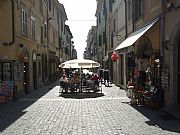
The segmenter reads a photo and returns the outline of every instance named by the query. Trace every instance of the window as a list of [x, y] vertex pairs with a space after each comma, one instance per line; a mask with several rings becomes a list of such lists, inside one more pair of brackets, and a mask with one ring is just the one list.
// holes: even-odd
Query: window
[[110, 0], [109, 3], [109, 11], [112, 12], [112, 0]]
[[47, 38], [47, 24], [48, 23], [44, 22], [44, 37]]
[[39, 73], [39, 76], [41, 76], [41, 64], [42, 63], [38, 62], [38, 66], [39, 70], [38, 69]]
[[103, 32], [103, 44], [107, 45], [106, 44], [106, 34], [107, 33]]
[[2, 65], [2, 81], [11, 81], [12, 79], [12, 67], [10, 62], [3, 62]]
[[114, 19], [113, 22], [113, 32], [117, 33], [116, 32], [116, 19]]
[[142, 19], [143, 13], [143, 0], [134, 0], [134, 11], [135, 17], [135, 21], [139, 21], [137, 20]]
[[101, 13], [99, 13], [99, 24], [101, 24]]
[[64, 25], [64, 23], [61, 19], [61, 31], [63, 31]]
[[43, 4], [42, 0], [39, 0], [39, 10], [42, 14], [43, 12]]
[[52, 1], [50, 0], [48, 0], [49, 4], [48, 2], [49, 7], [49, 11], [51, 11], [51, 9]]
[[22, 9], [22, 33], [23, 35], [27, 35], [27, 12], [23, 7]]
[[127, 3], [127, 15], [129, 17], [127, 17], [129, 21], [131, 19], [132, 13], [132, 7], [131, 0], [128, 0]]
[[102, 35], [99, 35], [99, 46], [103, 45], [102, 44]]
[[41, 25], [41, 41], [40, 41], [42, 44], [44, 39], [43, 38], [43, 27]]
[[35, 38], [35, 17], [31, 16], [31, 36], [34, 40]]
[[55, 45], [55, 31], [53, 31], [53, 42]]
[[55, 10], [55, 6], [52, 2], [53, 12], [53, 16], [54, 18]]
[[111, 36], [111, 48], [113, 48], [114, 44], [114, 35], [112, 31]]

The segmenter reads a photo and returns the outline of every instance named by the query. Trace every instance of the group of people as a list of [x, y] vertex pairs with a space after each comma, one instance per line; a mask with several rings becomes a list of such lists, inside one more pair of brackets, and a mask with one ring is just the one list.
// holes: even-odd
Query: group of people
[[63, 88], [65, 91], [65, 92], [69, 92], [68, 91], [69, 88], [72, 92], [77, 91], [77, 90], [79, 86], [80, 81], [76, 73], [72, 73], [72, 75], [71, 79], [68, 79], [66, 75], [67, 74], [63, 74], [61, 78], [60, 79], [60, 84]]
[[60, 79], [60, 85], [64, 87], [62, 88], [66, 91], [64, 92], [68, 92], [68, 90], [71, 90], [71, 92], [78, 91], [76, 90], [80, 88], [79, 87], [82, 80], [83, 83], [83, 80], [91, 80], [95, 86], [99, 86], [99, 82], [103, 83], [103, 81], [105, 86], [109, 86], [109, 70], [105, 69], [99, 69], [98, 73], [86, 74], [87, 75], [83, 74], [82, 75], [81, 80], [79, 79], [78, 74], [77, 72], [73, 72], [70, 79], [69, 79], [64, 71], [62, 75], [61, 75], [62, 77]]

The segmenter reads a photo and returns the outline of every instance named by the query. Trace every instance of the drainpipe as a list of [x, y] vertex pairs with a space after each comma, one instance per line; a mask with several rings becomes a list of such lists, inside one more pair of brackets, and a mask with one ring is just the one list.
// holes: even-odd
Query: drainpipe
[[165, 1], [163, 0], [161, 0], [161, 7], [160, 22], [160, 55], [163, 59], [164, 55], [164, 45], [163, 42], [164, 44], [164, 39], [165, 25]]
[[[104, 4], [103, 2], [104, 5], [103, 5], [105, 9], [103, 10], [106, 10], [102, 12], [104, 12], [105, 22], [104, 20], [105, 26], [105, 32], [104, 30], [105, 34], [105, 38], [104, 35], [103, 33], [103, 40], [105, 39], [105, 53], [104, 54], [106, 57], [107, 51], [107, 34], [106, 36], [107, 28], [106, 29], [107, 21], [107, 13], [106, 0], [104, 0]], [[107, 62], [103, 63], [106, 65], [103, 66], [107, 67]], [[103, 62], [103, 60], [101, 61]], [[103, 42], [104, 42], [104, 41], [103, 41]]]
[[132, 22], [133, 32], [135, 29], [135, 21], [134, 8], [134, 4], [135, 6], [134, 1], [132, 1]]
[[127, 2], [128, 1], [124, 0], [125, 4], [125, 37], [126, 39], [128, 34], [126, 33], [128, 33], [127, 30]]
[[15, 40], [15, 35], [14, 24], [15, 26], [14, 21], [14, 0], [11, 0], [12, 6], [12, 10], [11, 8], [12, 12], [12, 41], [8, 43], [9, 46], [13, 44], [14, 44]]
[[160, 96], [161, 103], [161, 107], [165, 106], [164, 105], [164, 90], [162, 88], [161, 80], [162, 70], [164, 55], [164, 40], [165, 24], [165, 0], [161, 0], [161, 7], [160, 22], [160, 60], [159, 58], [160, 62], [159, 60], [160, 64], [160, 75], [159, 79], [160, 78], [159, 82], [160, 88], [160, 94], [161, 98]]

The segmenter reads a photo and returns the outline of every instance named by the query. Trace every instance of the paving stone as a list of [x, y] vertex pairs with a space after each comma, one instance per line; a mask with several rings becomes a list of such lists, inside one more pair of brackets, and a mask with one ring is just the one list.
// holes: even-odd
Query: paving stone
[[156, 135], [175, 135], [180, 134], [180, 121], [177, 119], [163, 119], [159, 116], [166, 113], [161, 110], [151, 110], [145, 107], [141, 106], [130, 106], [129, 103], [130, 99], [126, 97], [125, 91], [116, 86], [112, 84], [112, 87], [103, 87], [103, 93], [78, 93], [62, 95], [59, 96], [59, 87], [56, 82], [50, 86], [44, 87], [36, 91], [17, 101], [10, 103], [0, 104], [0, 135]]

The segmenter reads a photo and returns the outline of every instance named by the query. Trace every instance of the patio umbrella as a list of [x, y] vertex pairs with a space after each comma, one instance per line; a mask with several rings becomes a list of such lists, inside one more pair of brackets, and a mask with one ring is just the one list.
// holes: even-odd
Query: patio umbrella
[[[76, 68], [80, 69], [80, 79], [82, 83], [81, 73], [82, 69], [93, 68], [100, 67], [100, 64], [99, 63], [92, 60], [86, 59], [73, 59], [75, 60], [70, 60], [65, 62], [61, 64], [60, 65], [61, 68]], [[81, 84], [80, 91], [82, 91], [82, 86]]]
[[83, 69], [87, 68], [91, 68], [100, 67], [100, 64], [97, 62], [92, 60], [86, 59], [73, 59], [75, 60], [70, 60], [65, 62], [61, 64], [60, 65], [61, 68], [85, 68]]

